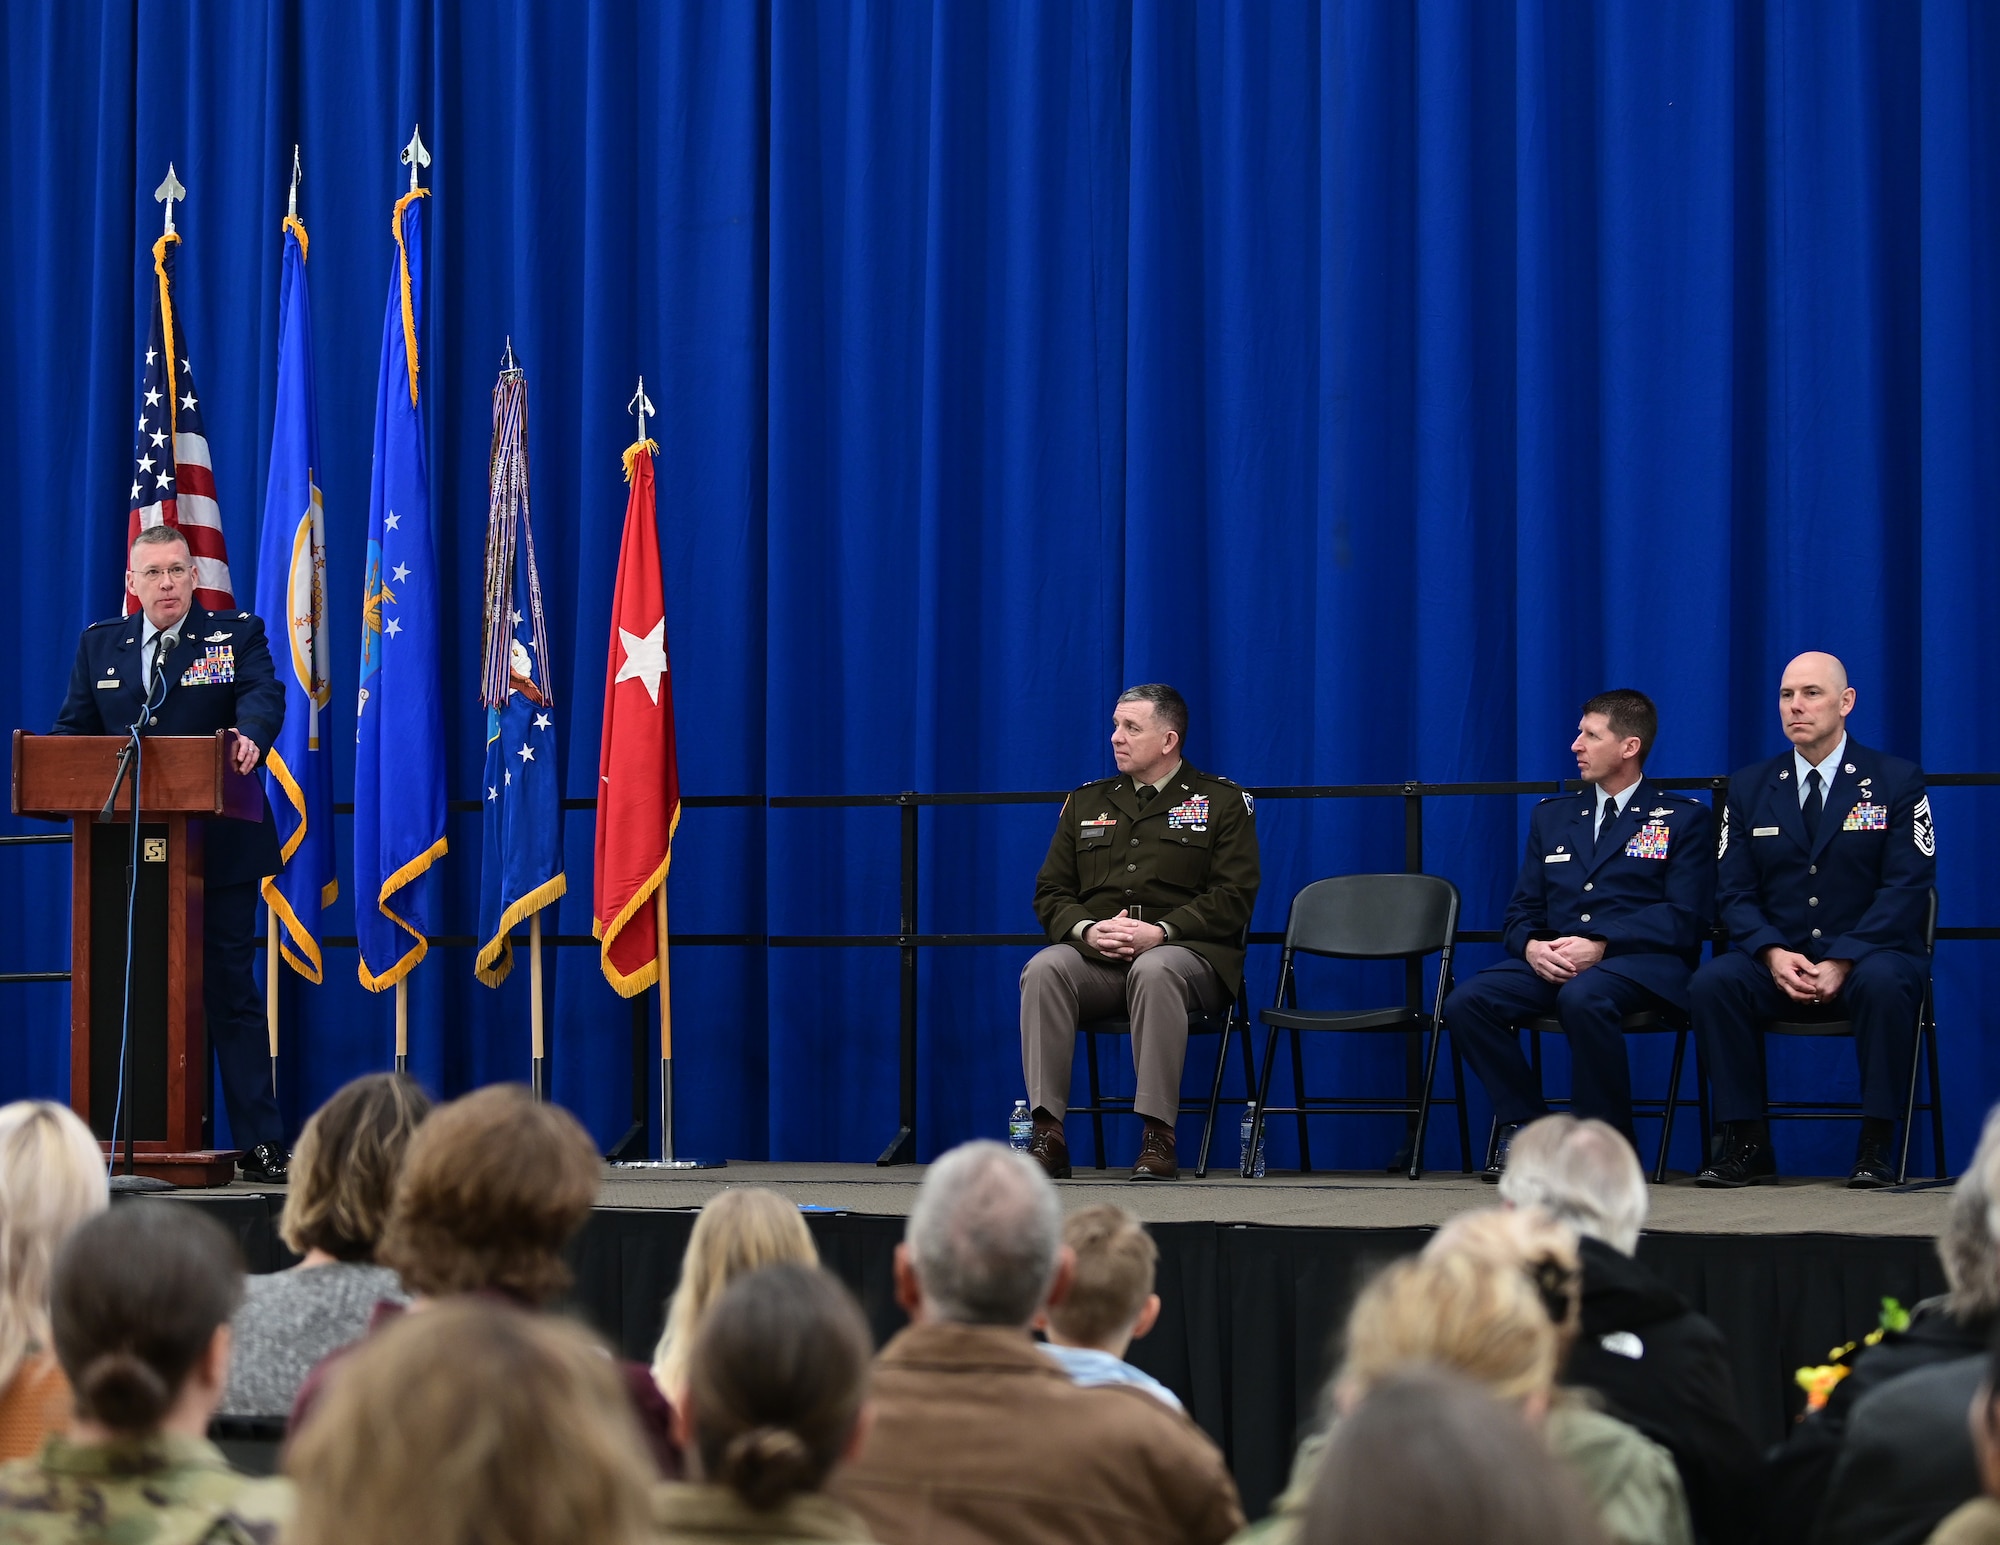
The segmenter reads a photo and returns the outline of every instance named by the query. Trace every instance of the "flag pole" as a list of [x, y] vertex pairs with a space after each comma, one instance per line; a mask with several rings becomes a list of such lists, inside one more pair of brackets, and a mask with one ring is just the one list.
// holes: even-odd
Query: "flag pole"
[[543, 985], [543, 948], [541, 912], [539, 908], [530, 918], [529, 954], [531, 997], [531, 1087], [534, 1098], [539, 1102], [547, 1102], [546, 1060]]
[[663, 879], [655, 894], [656, 945], [659, 969], [658, 980], [661, 1035], [660, 1085], [661, 1101], [661, 1163], [672, 1166], [675, 1161], [673, 1130], [672, 1040], [671, 996], [668, 954], [668, 924], [666, 886]]
[[267, 912], [266, 983], [266, 1012], [272, 1096], [275, 1100], [278, 1095], [279, 1021], [279, 948], [278, 938], [279, 920], [274, 912]]
[[408, 1074], [408, 992], [407, 975], [398, 979], [395, 985], [395, 1071], [399, 1074]]

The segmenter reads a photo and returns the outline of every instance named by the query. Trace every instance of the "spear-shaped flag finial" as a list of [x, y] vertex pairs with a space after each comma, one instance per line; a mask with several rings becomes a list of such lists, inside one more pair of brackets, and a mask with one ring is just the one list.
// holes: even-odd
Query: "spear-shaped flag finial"
[[412, 139], [403, 149], [400, 155], [400, 161], [410, 167], [410, 191], [417, 191], [419, 167], [429, 167], [432, 158], [422, 142], [419, 127], [414, 125]]
[[627, 404], [628, 412], [636, 412], [638, 421], [638, 440], [642, 442], [646, 439], [646, 420], [649, 415], [656, 415], [656, 410], [644, 392], [643, 376], [639, 376], [635, 395]]
[[289, 192], [288, 209], [288, 219], [297, 220], [297, 197], [302, 175], [299, 145], [295, 144], [293, 165]]
[[173, 202], [185, 200], [187, 190], [178, 181], [171, 161], [166, 178], [156, 190], [154, 196], [156, 200], [163, 203], [165, 211], [164, 234], [170, 236], [175, 234]]

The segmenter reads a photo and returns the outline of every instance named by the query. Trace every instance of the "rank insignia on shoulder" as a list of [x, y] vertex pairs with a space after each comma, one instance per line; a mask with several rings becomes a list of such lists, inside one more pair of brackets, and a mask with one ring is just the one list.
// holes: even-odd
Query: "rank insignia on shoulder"
[[1247, 812], [1254, 814], [1255, 805], [1254, 798], [1248, 791], [1242, 791], [1242, 798]]
[[1935, 857], [1935, 832], [1932, 814], [1927, 793], [1919, 801], [1913, 813], [1913, 837], [1915, 845], [1925, 857]]

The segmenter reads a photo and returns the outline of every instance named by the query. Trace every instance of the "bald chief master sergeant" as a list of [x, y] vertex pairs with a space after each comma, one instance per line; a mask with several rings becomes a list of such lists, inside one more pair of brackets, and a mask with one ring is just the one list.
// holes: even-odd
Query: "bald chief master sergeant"
[[[140, 531], [131, 548], [125, 584], [141, 610], [93, 624], [82, 634], [69, 687], [53, 734], [125, 736], [164, 674], [163, 694], [143, 728], [152, 735], [211, 735], [220, 729], [237, 732], [228, 752], [238, 773], [253, 772], [283, 724], [284, 700], [261, 621], [248, 611], [209, 611], [194, 605], [197, 581], [187, 541], [172, 527], [156, 526]], [[246, 1151], [241, 1169], [251, 1181], [284, 1181], [288, 1169], [281, 1117], [270, 1087], [266, 1025], [254, 973], [256, 910], [260, 880], [282, 866], [275, 824], [267, 799], [261, 824], [218, 817], [205, 822], [203, 993], [208, 1038], [215, 1049], [233, 1140]]]
[[1024, 1073], [1035, 1124], [1030, 1152], [1053, 1178], [1069, 1177], [1070, 1162], [1063, 1129], [1078, 1024], [1101, 1018], [1129, 1017], [1137, 1081], [1134, 1105], [1145, 1126], [1132, 1180], [1177, 1180], [1175, 1129], [1190, 1013], [1219, 1014], [1242, 989], [1243, 937], [1259, 884], [1259, 857], [1251, 798], [1232, 782], [1195, 771], [1181, 756], [1188, 720], [1186, 701], [1172, 686], [1150, 684], [1129, 688], [1116, 700], [1111, 745], [1120, 775], [1083, 785], [1068, 797], [1035, 887], [1035, 911], [1053, 943], [1030, 959], [1021, 976], [1021, 1030]]

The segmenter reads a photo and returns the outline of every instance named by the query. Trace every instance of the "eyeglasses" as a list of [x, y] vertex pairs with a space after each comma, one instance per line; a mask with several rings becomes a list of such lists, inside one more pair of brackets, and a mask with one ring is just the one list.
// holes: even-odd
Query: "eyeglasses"
[[137, 572], [137, 577], [151, 584], [158, 584], [164, 581], [170, 581], [177, 584], [187, 579], [194, 572], [190, 566], [183, 564], [176, 564], [168, 567], [151, 567]]

